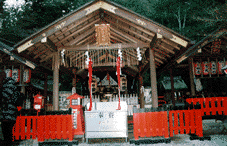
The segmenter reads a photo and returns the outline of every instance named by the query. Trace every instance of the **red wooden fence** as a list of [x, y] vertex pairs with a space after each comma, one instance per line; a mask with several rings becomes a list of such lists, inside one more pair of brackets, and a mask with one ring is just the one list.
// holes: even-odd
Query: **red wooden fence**
[[21, 139], [22, 140], [31, 138], [34, 139], [38, 138], [38, 141], [42, 142], [46, 139], [69, 139], [69, 141], [73, 141], [73, 130], [72, 119], [72, 115], [46, 115], [44, 116], [18, 116], [16, 122], [16, 123], [13, 128], [13, 141], [15, 137], [16, 141], [17, 140]]
[[199, 136], [199, 137], [203, 137], [203, 133], [202, 122], [201, 110], [196, 110], [192, 109], [194, 110], [176, 110], [169, 111], [169, 127], [170, 137], [172, 137], [174, 132], [175, 135], [179, 134], [179, 130], [180, 130], [180, 134], [189, 134], [189, 132], [190, 132]]
[[[203, 115], [204, 117], [204, 112], [207, 115], [216, 115], [216, 113], [217, 111], [219, 115], [222, 115], [222, 111], [224, 115], [227, 115], [227, 111], [224, 109], [227, 108], [227, 97], [209, 97], [205, 98], [190, 98], [186, 99], [186, 103], [187, 101], [190, 105], [192, 102], [195, 106], [198, 101], [200, 105], [201, 104], [202, 117]], [[215, 106], [215, 102], [217, 102], [217, 107]], [[212, 114], [209, 113], [212, 112]], [[205, 108], [204, 106], [205, 103]]]
[[147, 137], [154, 136], [152, 137], [159, 136], [163, 136], [166, 138], [168, 138], [169, 137], [168, 126], [167, 111], [163, 111], [159, 112], [149, 112], [137, 113], [133, 113], [133, 118], [134, 134], [135, 140], [138, 140], [140, 136], [141, 137]]

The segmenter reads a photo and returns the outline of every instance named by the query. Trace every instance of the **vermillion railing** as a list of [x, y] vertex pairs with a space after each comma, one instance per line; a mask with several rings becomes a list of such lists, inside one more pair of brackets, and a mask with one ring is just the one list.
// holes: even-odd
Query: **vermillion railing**
[[16, 122], [16, 123], [13, 128], [13, 141], [14, 139], [18, 140], [21, 139], [21, 140], [33, 138], [34, 139], [38, 138], [38, 141], [42, 142], [46, 139], [67, 139], [72, 142], [74, 136], [73, 131], [72, 119], [72, 115], [46, 115], [44, 116], [18, 116]]
[[186, 99], [186, 102], [190, 104], [196, 105], [197, 103], [201, 104], [201, 108], [202, 116], [207, 115], [216, 115], [218, 112], [218, 115], [227, 115], [227, 111], [225, 110], [227, 107], [227, 97], [208, 97], [206, 98], [190, 98]]

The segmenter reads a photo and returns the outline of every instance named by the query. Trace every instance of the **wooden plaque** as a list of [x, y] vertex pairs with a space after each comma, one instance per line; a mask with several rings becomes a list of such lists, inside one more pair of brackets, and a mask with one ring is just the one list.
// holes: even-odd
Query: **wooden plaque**
[[96, 42], [97, 40], [96, 44], [99, 46], [108, 45], [110, 44], [110, 25], [108, 24], [97, 24], [95, 25], [96, 31]]

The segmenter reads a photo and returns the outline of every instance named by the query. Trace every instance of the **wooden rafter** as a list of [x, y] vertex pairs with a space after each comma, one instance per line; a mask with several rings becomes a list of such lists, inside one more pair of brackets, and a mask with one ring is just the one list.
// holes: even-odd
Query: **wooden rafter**
[[109, 37], [113, 36], [116, 37], [121, 40], [128, 43], [129, 42], [134, 43], [134, 42], [129, 40], [118, 34], [112, 31], [110, 31], [111, 36]]
[[83, 40], [77, 43], [77, 45], [80, 45], [84, 43], [85, 42], [92, 40], [94, 40], [95, 36], [95, 34], [91, 35]]
[[[124, 23], [135, 28], [136, 29], [145, 33], [148, 35], [150, 35], [152, 37], [156, 36], [155, 35], [155, 33], [153, 33], [148, 30], [147, 30], [140, 26], [136, 25], [133, 23], [132, 23], [129, 21], [121, 17], [121, 18], [118, 16], [112, 14], [108, 12], [106, 14], [111, 16], [112, 17], [116, 18], [118, 21], [119, 22]], [[117, 23], [116, 21], [115, 23]]]
[[110, 35], [110, 38], [115, 40], [121, 43], [126, 43], [124, 42], [116, 37], [115, 37], [112, 35]]
[[82, 29], [77, 30], [64, 38], [61, 40], [59, 41], [61, 42], [65, 41], [71, 37], [72, 37], [76, 34], [80, 33], [85, 30], [93, 26], [100, 21], [100, 19], [96, 19], [96, 20], [90, 23], [84, 27], [80, 28]]
[[177, 46], [179, 45], [175, 43], [167, 40], [166, 39], [162, 39], [162, 43], [163, 42], [168, 45], [174, 47], [172, 48], [177, 48], [175, 49], [180, 50], [180, 47]]
[[127, 27], [124, 27], [126, 26], [118, 22], [117, 24], [115, 19], [114, 21], [114, 18], [108, 18], [110, 19], [106, 18], [105, 19], [106, 21], [112, 25], [110, 26], [114, 26], [116, 28], [120, 28], [127, 31], [132, 33], [138, 37], [140, 37], [144, 39], [145, 39], [145, 40], [150, 42], [152, 40], [134, 31]]
[[69, 31], [69, 32], [76, 28], [78, 26], [86, 22], [87, 21], [91, 20], [92, 19], [96, 19], [94, 20], [98, 19], [99, 16], [98, 16], [94, 13], [86, 17], [81, 19], [78, 21], [77, 21], [74, 23], [66, 27], [68, 28], [63, 32], [61, 32], [61, 33], [57, 35], [54, 35], [52, 36], [57, 38], [62, 35], [63, 35], [64, 32]]
[[135, 43], [142, 43], [140, 44], [144, 43], [146, 43], [132, 36], [127, 33], [124, 32], [120, 30], [115, 27], [111, 26], [111, 30], [120, 35], [123, 36], [128, 39]]
[[[104, 49], [108, 50], [111, 49], [119, 49], [119, 46], [121, 49], [128, 48], [134, 48], [141, 47], [139, 48], [149, 47], [149, 44], [144, 44], [146, 43], [141, 44], [133, 43], [129, 44], [131, 43], [115, 43], [117, 44], [112, 44], [108, 46], [97, 46], [96, 44], [94, 45], [89, 45], [89, 50], [93, 50]], [[66, 46], [63, 48], [69, 51], [84, 51], [88, 50], [88, 46], [82, 45], [84, 46], [79, 46], [76, 45], [72, 46]]]
[[80, 35], [75, 38], [71, 41], [65, 44], [65, 46], [69, 45], [73, 45], [77, 43], [84, 38], [96, 32], [94, 32], [95, 28], [96, 27], [92, 27], [92, 28], [84, 32]]
[[[115, 16], [116, 15], [123, 18], [127, 19], [129, 21], [147, 29], [155, 33], [158, 33], [162, 35], [166, 38], [181, 45], [182, 46], [186, 47], [188, 44], [187, 40], [180, 38], [184, 36], [177, 35], [179, 36], [176, 36], [177, 33], [173, 34], [173, 32], [172, 32], [163, 26], [161, 27], [157, 25], [152, 22], [145, 19], [129, 12], [125, 10], [121, 9], [116, 9], [114, 12]], [[114, 13], [110, 11], [109, 11], [109, 12]]]

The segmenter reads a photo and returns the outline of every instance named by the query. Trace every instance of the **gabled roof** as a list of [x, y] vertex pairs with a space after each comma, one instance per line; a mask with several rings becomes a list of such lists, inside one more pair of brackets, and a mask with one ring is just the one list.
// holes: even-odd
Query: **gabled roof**
[[[142, 63], [147, 62], [147, 56], [145, 52], [147, 48], [151, 47], [154, 51], [156, 67], [168, 63], [169, 60], [184, 47], [185, 49], [190, 41], [189, 39], [170, 29], [123, 7], [113, 2], [100, 0], [101, 1], [92, 1], [72, 12], [55, 21], [32, 35], [23, 40], [14, 46], [17, 49], [18, 53], [30, 60], [43, 65], [49, 68], [52, 68], [52, 60], [53, 54], [65, 49], [65, 54], [67, 63], [66, 66], [80, 69], [84, 69], [83, 65], [85, 61], [84, 53], [89, 49], [89, 55], [94, 61], [93, 66], [115, 66], [117, 50], [120, 46], [122, 50], [123, 60], [123, 66], [138, 66], [139, 62], [137, 59], [137, 55], [136, 48], [140, 46], [143, 59]], [[95, 33], [95, 24], [110, 24], [110, 30], [111, 46], [97, 47], [95, 44], [96, 40]], [[99, 63], [100, 57], [106, 58], [103, 63]]]

